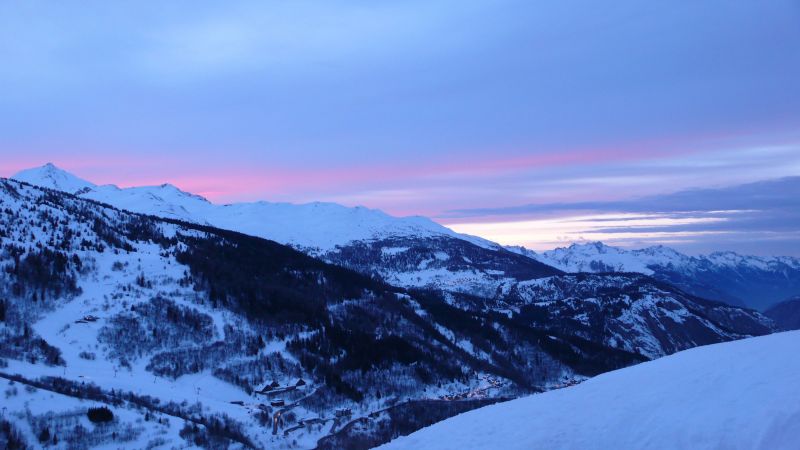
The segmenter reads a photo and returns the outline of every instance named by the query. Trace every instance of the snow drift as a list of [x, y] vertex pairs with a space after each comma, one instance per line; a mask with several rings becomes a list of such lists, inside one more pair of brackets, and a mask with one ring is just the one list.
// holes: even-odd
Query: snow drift
[[653, 361], [601, 375], [574, 387], [553, 391], [479, 409], [449, 419], [387, 444], [384, 449], [472, 449], [501, 448], [505, 450], [524, 449], [797, 449], [800, 432], [800, 359], [796, 351], [800, 338], [800, 331], [777, 334], [692, 349]]

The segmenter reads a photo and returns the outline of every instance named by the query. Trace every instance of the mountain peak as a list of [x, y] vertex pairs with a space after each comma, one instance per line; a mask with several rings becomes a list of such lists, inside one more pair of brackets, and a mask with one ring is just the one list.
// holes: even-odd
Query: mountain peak
[[579, 251], [600, 254], [604, 254], [610, 252], [617, 252], [620, 250], [616, 247], [609, 246], [600, 241], [595, 241], [591, 242], [578, 242], [572, 243], [569, 247], [557, 249], [555, 250], [570, 251]]
[[162, 192], [167, 192], [180, 197], [185, 197], [200, 200], [206, 203], [211, 203], [206, 198], [200, 195], [191, 193], [183, 190], [176, 186], [170, 183], [164, 183], [158, 186]]
[[75, 193], [82, 190], [95, 187], [95, 185], [72, 174], [58, 167], [52, 163], [49, 162], [42, 166], [24, 170], [21, 171], [11, 177], [12, 179], [38, 186], [70, 193]]

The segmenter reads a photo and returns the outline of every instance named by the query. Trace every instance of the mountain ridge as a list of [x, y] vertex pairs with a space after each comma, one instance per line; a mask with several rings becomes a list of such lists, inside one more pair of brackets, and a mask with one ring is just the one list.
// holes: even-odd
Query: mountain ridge
[[[66, 192], [135, 212], [179, 219], [239, 231], [317, 252], [333, 250], [337, 245], [343, 245], [356, 240], [380, 239], [391, 235], [416, 236], [446, 236], [458, 238], [486, 248], [499, 248], [499, 245], [481, 238], [457, 233], [423, 216], [394, 217], [380, 210], [361, 206], [349, 207], [329, 202], [312, 202], [301, 204], [262, 201], [225, 204], [214, 204], [201, 196], [186, 192], [168, 183], [155, 186], [120, 188], [115, 185], [95, 185], [49, 163], [41, 167], [24, 170], [10, 177], [30, 184]], [[341, 222], [338, 230], [312, 233], [315, 223], [293, 233], [286, 231], [295, 229], [300, 225], [328, 221], [328, 228]], [[283, 221], [278, 225], [264, 228], [271, 221]]]
[[800, 258], [786, 256], [766, 257], [743, 255], [729, 251], [717, 251], [705, 255], [689, 256], [662, 245], [630, 250], [606, 245], [601, 242], [575, 244], [539, 253], [520, 247], [508, 247], [513, 251], [568, 272], [633, 272], [642, 273], [670, 283], [698, 296], [725, 301], [731, 304], [764, 310], [774, 303], [793, 295], [800, 294]]

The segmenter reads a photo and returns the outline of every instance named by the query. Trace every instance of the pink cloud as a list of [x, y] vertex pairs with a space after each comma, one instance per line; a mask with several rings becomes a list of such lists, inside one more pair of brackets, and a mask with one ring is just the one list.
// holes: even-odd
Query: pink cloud
[[[178, 153], [142, 156], [127, 151], [113, 152], [92, 150], [81, 152], [29, 151], [1, 152], [13, 155], [0, 161], [0, 170], [5, 177], [21, 169], [36, 166], [49, 161], [97, 184], [113, 183], [122, 187], [169, 182], [184, 190], [198, 194], [217, 202], [253, 200], [307, 201], [331, 199], [349, 204], [359, 203], [386, 209], [394, 213], [435, 215], [445, 209], [457, 208], [466, 202], [497, 202], [497, 194], [475, 192], [469, 188], [479, 186], [487, 190], [499, 185], [503, 179], [531, 177], [540, 170], [610, 166], [697, 154], [731, 145], [764, 139], [744, 132], [652, 140], [601, 148], [554, 149], [532, 153], [525, 150], [494, 152], [490, 149], [465, 152], [460, 155], [433, 155], [425, 160], [390, 161], [350, 166], [322, 166], [322, 162], [316, 163], [266, 167], [250, 165], [232, 150], [230, 159], [220, 153], [189, 156]], [[561, 188], [562, 197], [573, 195], [569, 190]]]

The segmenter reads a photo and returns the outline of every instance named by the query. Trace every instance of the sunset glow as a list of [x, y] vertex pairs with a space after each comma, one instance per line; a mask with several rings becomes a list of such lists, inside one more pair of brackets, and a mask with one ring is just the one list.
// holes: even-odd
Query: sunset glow
[[[446, 0], [429, 3], [298, 5], [292, 8], [246, 2], [224, 11], [205, 1], [174, 9], [143, 5], [131, 10], [102, 2], [91, 2], [96, 13], [109, 19], [99, 23], [62, 4], [51, 7], [45, 16], [32, 5], [4, 5], [0, 21], [0, 48], [8, 63], [0, 78], [5, 89], [0, 100], [0, 176], [50, 161], [94, 183], [133, 186], [170, 183], [219, 203], [263, 200], [285, 202], [327, 201], [378, 208], [397, 215], [422, 215], [518, 243], [561, 242], [554, 236], [599, 238], [604, 235], [551, 210], [550, 223], [533, 214], [495, 219], [481, 211], [525, 205], [619, 201], [701, 188], [718, 188], [800, 175], [800, 50], [784, 43], [800, 41], [798, 10], [787, 2], [755, 4], [717, 0], [703, 4], [646, 6], [629, 0], [607, 7], [602, 16], [574, 13], [589, 8], [515, 1], [477, 2], [468, 7]], [[646, 242], [661, 242], [670, 235], [640, 235]], [[641, 29], [652, 30], [657, 39], [641, 39]], [[720, 9], [726, 11], [725, 20], [712, 20]]]

